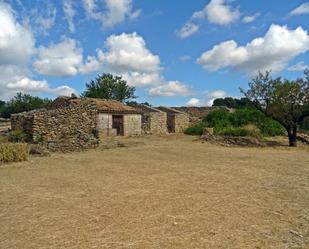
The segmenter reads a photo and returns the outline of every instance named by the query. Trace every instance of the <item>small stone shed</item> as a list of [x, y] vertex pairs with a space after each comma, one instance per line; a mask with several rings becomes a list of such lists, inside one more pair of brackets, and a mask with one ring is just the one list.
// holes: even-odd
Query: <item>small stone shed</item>
[[66, 97], [59, 97], [51, 103], [47, 109], [38, 110], [11, 115], [11, 122], [12, 130], [22, 130], [27, 133], [32, 141], [41, 143], [52, 151], [74, 151], [88, 148], [92, 148], [97, 146], [102, 135], [121, 135], [128, 136], [141, 134], [141, 113], [137, 110], [131, 107], [125, 105], [117, 101], [109, 100], [104, 100], [88, 98]]
[[142, 130], [143, 134], [151, 134], [158, 135], [167, 134], [167, 113], [153, 107], [147, 105], [139, 104], [141, 105], [133, 106], [142, 113]]
[[161, 106], [156, 109], [158, 109], [166, 113], [167, 113], [167, 128], [169, 133], [181, 133], [185, 131], [185, 129], [189, 127], [190, 125], [190, 119], [189, 115], [183, 112], [177, 110], [173, 108]]
[[96, 126], [100, 136], [124, 136], [141, 135], [141, 111], [115, 100], [109, 100], [90, 98], [77, 98], [59, 97], [51, 104], [49, 108], [57, 108], [67, 106], [78, 106], [81, 104], [89, 101], [93, 103], [97, 112], [96, 122]]

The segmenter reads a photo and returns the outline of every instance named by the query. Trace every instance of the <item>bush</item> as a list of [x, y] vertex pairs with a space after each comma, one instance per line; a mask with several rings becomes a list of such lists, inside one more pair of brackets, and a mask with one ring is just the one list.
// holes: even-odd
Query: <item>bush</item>
[[260, 138], [261, 136], [262, 135], [258, 132], [253, 130], [249, 130], [245, 128], [238, 128], [232, 127], [228, 127], [220, 130], [215, 129], [214, 131], [216, 135], [230, 136], [234, 136], [247, 137], [247, 136]]
[[14, 162], [18, 162], [27, 160], [28, 156], [28, 152], [27, 145], [22, 143], [2, 143], [4, 144], [0, 144], [0, 163]]
[[12, 142], [16, 143], [23, 142], [29, 142], [31, 140], [30, 135], [21, 130], [14, 130], [16, 131], [12, 131], [9, 136], [9, 141]]
[[202, 123], [198, 124], [188, 127], [185, 131], [185, 134], [190, 135], [202, 135], [203, 133], [203, 131], [206, 126], [206, 124]]
[[242, 128], [248, 125], [252, 125], [256, 126], [261, 133], [265, 136], [270, 136], [283, 135], [285, 131], [283, 127], [277, 122], [272, 119], [267, 117], [261, 112], [257, 110], [251, 109], [240, 109], [230, 114], [227, 110], [221, 110], [214, 111], [210, 113], [210, 114], [203, 118], [203, 122], [207, 122], [210, 127], [214, 127], [215, 131], [219, 132], [225, 129], [229, 130], [233, 128]]

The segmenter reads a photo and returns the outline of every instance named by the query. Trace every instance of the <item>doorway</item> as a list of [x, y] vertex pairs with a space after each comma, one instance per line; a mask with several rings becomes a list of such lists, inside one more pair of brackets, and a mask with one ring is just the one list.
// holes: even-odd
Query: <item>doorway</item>
[[124, 135], [123, 120], [123, 115], [113, 115], [112, 118], [112, 127], [114, 130], [115, 128], [117, 132], [117, 136], [122, 136]]

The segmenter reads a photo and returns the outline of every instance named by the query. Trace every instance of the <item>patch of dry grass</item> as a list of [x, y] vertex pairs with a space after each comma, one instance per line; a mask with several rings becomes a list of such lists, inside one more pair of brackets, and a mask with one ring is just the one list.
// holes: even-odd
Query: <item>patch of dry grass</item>
[[27, 160], [29, 152], [28, 154], [28, 151], [27, 144], [23, 143], [10, 143], [6, 142], [8, 143], [0, 143], [0, 163], [19, 162]]
[[159, 248], [266, 248], [309, 248], [309, 148], [228, 148], [202, 143], [191, 137], [179, 136], [159, 137], [151, 137], [120, 140], [126, 147], [104, 150], [91, 150], [83, 153], [57, 154], [44, 158], [33, 158], [29, 161], [0, 168], [0, 248]]

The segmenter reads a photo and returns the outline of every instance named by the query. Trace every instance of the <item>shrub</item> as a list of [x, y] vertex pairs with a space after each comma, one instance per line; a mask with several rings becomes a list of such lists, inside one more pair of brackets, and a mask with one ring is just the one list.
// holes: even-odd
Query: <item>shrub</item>
[[18, 162], [27, 160], [28, 156], [28, 152], [27, 145], [23, 143], [2, 143], [4, 144], [0, 144], [0, 163], [14, 162]]
[[257, 131], [253, 130], [249, 130], [245, 128], [241, 128], [229, 127], [219, 130], [214, 130], [216, 135], [231, 136], [237, 136], [246, 137], [248, 136], [260, 138], [261, 136], [261, 134]]
[[21, 130], [14, 130], [16, 131], [12, 131], [9, 136], [9, 141], [12, 142], [16, 143], [21, 142], [28, 142], [32, 139], [30, 139], [30, 135]]
[[203, 131], [206, 126], [206, 124], [202, 123], [198, 124], [188, 127], [185, 131], [185, 134], [190, 135], [202, 135], [203, 133]]
[[265, 136], [270, 136], [283, 135], [285, 131], [283, 127], [279, 123], [272, 119], [267, 117], [261, 112], [257, 110], [251, 109], [241, 109], [237, 110], [233, 113], [230, 113], [226, 110], [221, 110], [214, 111], [210, 113], [210, 114], [203, 118], [203, 121], [208, 123], [210, 127], [214, 127], [215, 131], [219, 132], [225, 129], [236, 128], [241, 128], [248, 125], [253, 125], [257, 127], [261, 133]]
[[273, 120], [270, 118], [265, 118], [261, 124], [260, 123], [259, 128], [261, 132], [264, 136], [276, 136], [285, 135], [285, 131], [286, 132], [283, 126], [277, 122]]

